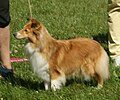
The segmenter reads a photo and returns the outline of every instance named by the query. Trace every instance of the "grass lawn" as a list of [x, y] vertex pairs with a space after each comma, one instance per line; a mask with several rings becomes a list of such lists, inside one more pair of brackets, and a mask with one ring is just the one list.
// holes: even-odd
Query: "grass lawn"
[[[32, 11], [33, 17], [40, 21], [41, 22], [46, 26], [49, 32], [54, 38], [59, 39], [68, 39], [81, 36], [82, 37], [86, 37], [94, 39], [101, 43], [101, 45], [106, 49], [104, 50], [108, 51], [107, 44], [107, 35], [108, 31], [107, 20], [107, 0], [31, 0]], [[11, 64], [15, 70], [15, 74], [16, 80], [15, 84], [12, 84], [1, 79], [0, 82], [0, 100], [120, 100], [120, 80], [115, 76], [119, 75], [120, 77], [120, 68], [115, 68], [113, 63], [111, 61], [110, 64], [110, 76], [111, 76], [109, 80], [105, 82], [104, 87], [103, 89], [99, 90], [94, 87], [95, 82], [87, 84], [84, 83], [79, 81], [78, 79], [70, 80], [67, 86], [63, 87], [62, 89], [55, 92], [53, 91], [44, 91], [44, 88], [43, 83], [32, 71], [29, 62], [15, 62]], [[24, 53], [24, 44], [27, 42], [23, 40], [16, 40], [12, 33], [14, 33], [19, 30], [23, 27], [27, 21], [26, 19], [30, 16], [28, 2], [28, 0], [10, 0], [11, 23], [11, 57], [26, 57]]]

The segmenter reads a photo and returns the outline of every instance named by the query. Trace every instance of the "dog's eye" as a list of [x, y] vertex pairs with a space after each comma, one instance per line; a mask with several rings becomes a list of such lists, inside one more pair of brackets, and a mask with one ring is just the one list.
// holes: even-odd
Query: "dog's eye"
[[26, 28], [25, 31], [26, 32], [27, 32]]

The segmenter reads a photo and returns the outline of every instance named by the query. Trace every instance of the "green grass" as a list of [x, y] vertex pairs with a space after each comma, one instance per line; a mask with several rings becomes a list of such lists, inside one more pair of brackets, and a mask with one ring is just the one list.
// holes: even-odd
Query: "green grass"
[[[106, 49], [104, 50], [108, 50], [107, 45], [107, 35], [108, 31], [107, 20], [107, 0], [31, 0], [32, 10], [33, 17], [37, 19], [45, 25], [52, 36], [57, 39], [68, 39], [81, 36], [81, 37], [85, 37], [92, 38], [96, 40], [101, 43], [101, 45]], [[16, 63], [12, 63], [12, 65], [15, 70], [16, 81], [15, 84], [12, 84], [3, 80], [0, 80], [0, 99], [3, 100], [120, 100], [120, 79], [117, 78], [115, 74], [120, 75], [120, 68], [115, 68], [113, 63], [111, 61], [110, 66], [110, 74], [111, 78], [107, 81], [105, 82], [104, 87], [104, 88], [100, 90], [96, 89], [94, 86], [90, 86], [95, 84], [95, 82], [92, 83], [94, 84], [86, 84], [82, 82], [79, 82], [79, 80], [71, 80], [69, 84], [61, 89], [55, 92], [53, 91], [44, 91], [43, 83], [42, 82], [32, 71], [29, 62], [14, 62]], [[30, 16], [28, 4], [28, 0], [12, 0], [10, 1], [11, 23], [11, 57], [26, 57], [24, 53], [24, 45], [26, 41], [22, 40], [23, 41], [19, 41], [14, 38], [13, 33], [17, 32], [19, 30], [24, 26], [27, 21], [26, 19]]]

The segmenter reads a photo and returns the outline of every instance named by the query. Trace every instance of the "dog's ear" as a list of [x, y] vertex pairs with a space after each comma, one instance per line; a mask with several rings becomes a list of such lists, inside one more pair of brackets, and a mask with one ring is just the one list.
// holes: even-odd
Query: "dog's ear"
[[31, 23], [31, 28], [39, 29], [40, 27], [40, 23], [36, 20], [34, 19], [32, 19], [30, 20], [32, 24]]

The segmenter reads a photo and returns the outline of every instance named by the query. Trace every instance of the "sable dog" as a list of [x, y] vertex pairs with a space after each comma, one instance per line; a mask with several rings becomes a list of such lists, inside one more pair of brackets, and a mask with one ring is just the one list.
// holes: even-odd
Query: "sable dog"
[[86, 80], [90, 80], [91, 77], [95, 77], [98, 83], [98, 88], [102, 88], [104, 80], [108, 79], [109, 75], [109, 60], [108, 56], [106, 52], [99, 43], [93, 40], [86, 38], [79, 38], [67, 40], [57, 40], [51, 37], [44, 25], [43, 25], [34, 19], [30, 19], [30, 21], [25, 25], [23, 29], [18, 32], [17, 31], [16, 38], [19, 39], [25, 38], [29, 40], [29, 43], [25, 46], [27, 54], [29, 55], [29, 59], [32, 65], [33, 70], [44, 82], [45, 90], [47, 90], [50, 88], [54, 90], [59, 89], [60, 89], [62, 85], [65, 85], [66, 81], [67, 78], [73, 76], [84, 76], [82, 77]]

